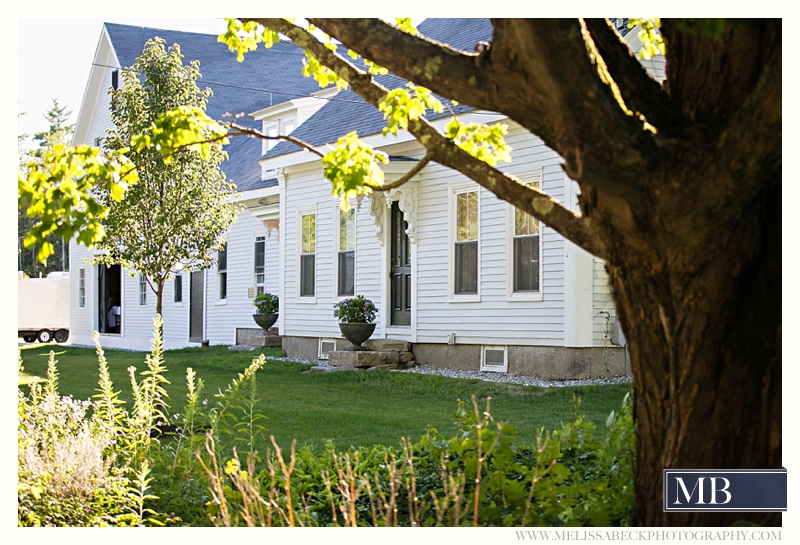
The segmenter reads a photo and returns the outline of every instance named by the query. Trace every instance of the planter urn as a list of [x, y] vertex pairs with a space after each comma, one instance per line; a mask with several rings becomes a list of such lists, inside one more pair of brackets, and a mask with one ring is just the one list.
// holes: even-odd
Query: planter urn
[[256, 324], [266, 331], [275, 324], [278, 318], [278, 313], [271, 314], [254, 314], [253, 317]]
[[352, 351], [364, 351], [369, 350], [365, 347], [361, 344], [369, 339], [377, 325], [374, 323], [343, 323], [339, 322], [339, 327], [342, 334], [347, 340], [351, 342], [353, 346], [346, 349]]

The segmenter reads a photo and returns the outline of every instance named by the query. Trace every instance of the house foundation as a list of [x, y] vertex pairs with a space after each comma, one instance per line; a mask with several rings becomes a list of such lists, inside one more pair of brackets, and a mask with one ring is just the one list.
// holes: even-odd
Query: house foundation
[[[630, 360], [626, 347], [595, 347], [577, 348], [530, 346], [507, 346], [507, 372], [550, 380], [567, 380], [630, 375]], [[406, 352], [414, 357], [415, 364], [462, 370], [481, 370], [482, 345], [456, 345], [425, 343], [414, 344], [390, 340], [371, 340], [364, 343], [370, 350]], [[319, 355], [320, 338], [283, 336], [283, 348], [287, 356], [306, 359], [317, 359]], [[335, 339], [336, 351], [341, 351], [351, 345], [346, 339]]]

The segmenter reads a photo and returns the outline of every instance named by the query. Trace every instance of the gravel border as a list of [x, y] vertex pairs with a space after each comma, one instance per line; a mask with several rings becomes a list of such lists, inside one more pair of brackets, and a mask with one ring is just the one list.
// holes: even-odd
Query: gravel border
[[[631, 383], [632, 379], [631, 375], [612, 376], [582, 379], [564, 380], [546, 380], [534, 377], [520, 375], [513, 373], [504, 373], [442, 368], [429, 365], [422, 365], [395, 371], [397, 372], [444, 376], [454, 378], [480, 380], [489, 382], [517, 384], [526, 386], [551, 387], [569, 387], [589, 385]], [[290, 361], [315, 365], [321, 367], [328, 367], [327, 361], [321, 360], [311, 360], [299, 358], [277, 357], [269, 357], [269, 359], [280, 361]]]

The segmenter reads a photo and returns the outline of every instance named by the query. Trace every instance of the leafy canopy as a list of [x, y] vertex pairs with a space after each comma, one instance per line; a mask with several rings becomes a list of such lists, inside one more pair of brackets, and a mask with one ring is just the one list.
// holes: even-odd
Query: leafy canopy
[[208, 266], [217, 258], [214, 250], [221, 250], [224, 235], [234, 221], [239, 208], [236, 202], [235, 186], [226, 179], [219, 166], [227, 157], [221, 146], [226, 142], [227, 127], [210, 120], [205, 112], [210, 90], [201, 91], [196, 82], [200, 75], [198, 62], [184, 66], [178, 44], [166, 49], [162, 39], [157, 38], [147, 42], [141, 56], [122, 75], [123, 85], [112, 93], [111, 117], [114, 124], [103, 144], [110, 153], [125, 152], [136, 168], [140, 182], [129, 189], [124, 200], [116, 201], [105, 191], [99, 192], [102, 203], [110, 209], [104, 221], [106, 237], [96, 245], [108, 252], [97, 260], [106, 263], [119, 263], [134, 273], [141, 273], [154, 282], [156, 293], [173, 272]]

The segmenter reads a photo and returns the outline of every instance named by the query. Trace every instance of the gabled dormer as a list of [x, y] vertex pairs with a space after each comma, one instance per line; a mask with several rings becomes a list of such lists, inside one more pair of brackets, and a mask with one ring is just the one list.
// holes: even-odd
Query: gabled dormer
[[[309, 96], [298, 98], [270, 106], [249, 115], [262, 123], [262, 132], [270, 136], [289, 135], [301, 124], [326, 104], [329, 99], [338, 92], [334, 86], [313, 93]], [[265, 154], [277, 144], [280, 140], [262, 140], [262, 154]]]

